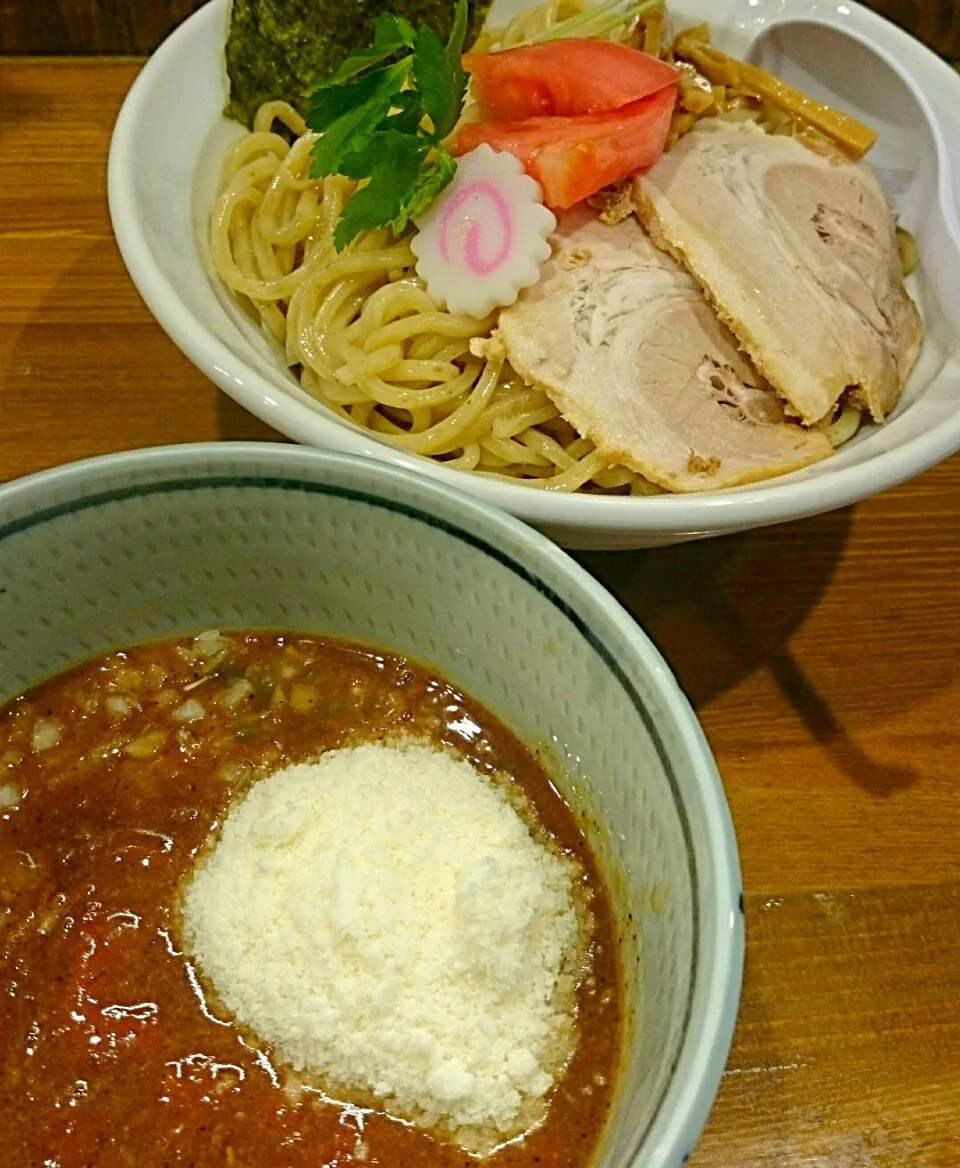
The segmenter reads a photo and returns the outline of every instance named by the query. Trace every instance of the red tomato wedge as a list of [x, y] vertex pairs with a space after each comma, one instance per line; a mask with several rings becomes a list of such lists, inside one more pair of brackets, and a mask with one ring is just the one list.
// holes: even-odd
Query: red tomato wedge
[[547, 207], [566, 208], [614, 182], [653, 164], [663, 151], [676, 98], [674, 86], [612, 112], [565, 117], [537, 117], [511, 121], [489, 121], [465, 124], [457, 131], [455, 154], [465, 154], [484, 142], [497, 151], [511, 153], [521, 161], [527, 173], [540, 182]]
[[564, 116], [615, 110], [649, 96], [675, 83], [679, 71], [661, 60], [626, 45], [590, 38], [570, 38], [490, 53], [467, 53], [463, 59], [464, 68], [471, 74], [474, 91], [486, 119], [504, 121], [539, 116]]

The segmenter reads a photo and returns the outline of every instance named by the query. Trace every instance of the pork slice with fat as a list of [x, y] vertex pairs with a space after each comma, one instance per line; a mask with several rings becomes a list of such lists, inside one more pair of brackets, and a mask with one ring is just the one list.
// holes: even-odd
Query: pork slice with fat
[[675, 260], [656, 247], [633, 217], [609, 227], [584, 210], [560, 217], [553, 255], [543, 268], [540, 281], [500, 314], [499, 333], [511, 364], [524, 379], [543, 388], [567, 420], [605, 455], [671, 491], [699, 491], [733, 486], [775, 476], [822, 459], [833, 449], [825, 434], [786, 420], [780, 400], [757, 374], [706, 301], [698, 285]]
[[818, 154], [791, 137], [769, 135], [755, 125], [710, 119], [702, 121], [635, 182], [636, 211], [656, 242], [685, 263], [760, 372], [788, 402], [790, 411], [810, 425], [830, 416], [844, 392], [881, 422], [895, 404], [919, 351], [922, 329], [919, 313], [904, 288], [893, 214], [869, 166]]

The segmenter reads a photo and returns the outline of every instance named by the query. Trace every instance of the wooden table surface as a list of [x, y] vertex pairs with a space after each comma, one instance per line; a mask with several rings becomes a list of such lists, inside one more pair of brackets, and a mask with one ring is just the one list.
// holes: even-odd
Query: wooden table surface
[[[960, 1165], [960, 458], [956, 457], [914, 482], [848, 510], [779, 528], [671, 549], [580, 557], [624, 602], [660, 646], [697, 708], [723, 775], [738, 835], [746, 891], [747, 961], [739, 1024], [719, 1096], [692, 1168], [944, 1168]], [[220, 394], [179, 353], [139, 301], [112, 240], [106, 205], [105, 166], [112, 121], [139, 64], [130, 60], [7, 61], [0, 72], [0, 481], [87, 455], [167, 442], [279, 437]]]

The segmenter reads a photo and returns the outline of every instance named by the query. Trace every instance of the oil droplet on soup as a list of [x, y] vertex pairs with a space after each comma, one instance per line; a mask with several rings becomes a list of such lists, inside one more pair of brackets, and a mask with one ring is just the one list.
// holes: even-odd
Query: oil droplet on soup
[[18, 1106], [0, 1108], [0, 1136], [10, 1168], [31, 1165], [198, 1165], [312, 1168], [324, 1163], [461, 1168], [476, 1162], [447, 1136], [397, 1121], [372, 1096], [333, 1103], [314, 1082], [296, 1076], [223, 1008], [182, 946], [178, 894], [229, 811], [257, 780], [336, 748], [407, 735], [453, 751], [481, 772], [516, 787], [516, 806], [536, 816], [536, 829], [581, 866], [592, 926], [588, 959], [574, 997], [577, 1046], [551, 1094], [542, 1125], [482, 1161], [493, 1168], [583, 1168], [591, 1162], [612, 1099], [620, 1033], [620, 994], [613, 922], [605, 888], [576, 821], [527, 747], [483, 707], [413, 662], [352, 644], [317, 637], [207, 632], [201, 636], [132, 648], [81, 666], [29, 692], [0, 711], [0, 943], [4, 974], [0, 1005], [0, 1092]]

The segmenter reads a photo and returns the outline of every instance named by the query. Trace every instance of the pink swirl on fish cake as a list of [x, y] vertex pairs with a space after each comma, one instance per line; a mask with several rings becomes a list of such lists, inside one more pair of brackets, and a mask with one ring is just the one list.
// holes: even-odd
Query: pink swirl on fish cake
[[466, 204], [471, 200], [479, 200], [482, 209], [484, 201], [489, 200], [499, 221], [498, 246], [491, 259], [482, 254], [484, 239], [484, 224], [466, 213], [467, 218], [462, 258], [467, 268], [476, 276], [486, 276], [497, 270], [512, 253], [514, 242], [514, 221], [508, 201], [494, 183], [480, 178], [466, 185], [443, 207], [439, 224], [438, 241], [441, 256], [448, 265], [452, 263], [454, 232]]

